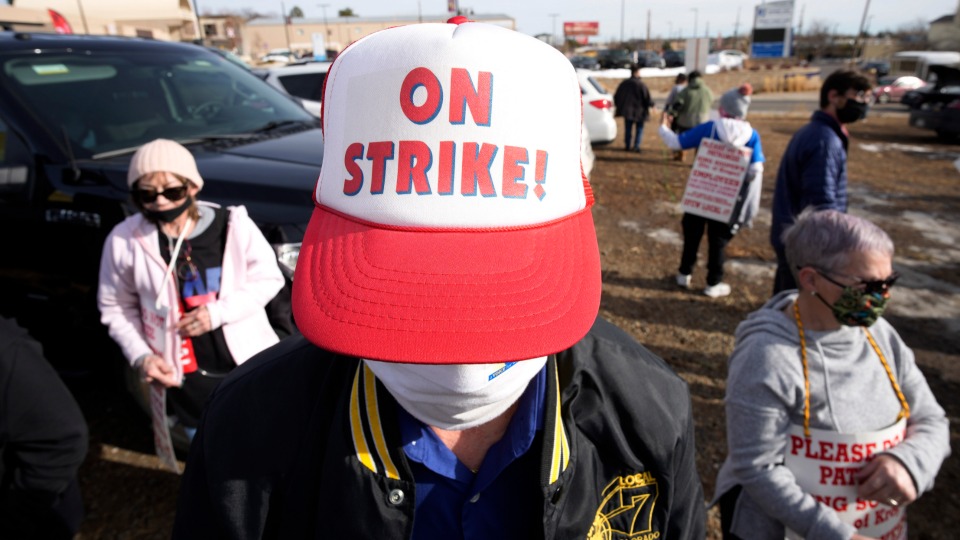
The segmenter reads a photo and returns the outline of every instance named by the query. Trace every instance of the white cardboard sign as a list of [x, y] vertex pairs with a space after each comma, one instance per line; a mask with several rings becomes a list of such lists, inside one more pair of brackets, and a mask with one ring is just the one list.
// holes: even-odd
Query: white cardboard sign
[[737, 200], [746, 175], [753, 149], [739, 147], [725, 142], [704, 138], [701, 142], [689, 177], [681, 203], [681, 211], [725, 223], [730, 222], [737, 205]]
[[[805, 437], [802, 426], [792, 425], [788, 433], [788, 441], [784, 463], [794, 475], [799, 485], [823, 504], [835, 510], [842, 521], [857, 528], [860, 535], [886, 540], [903, 540], [907, 538], [906, 515], [904, 509], [858, 498], [855, 475], [867, 462], [872, 455], [888, 450], [903, 441], [906, 433], [906, 418], [889, 427], [875, 432], [848, 434], [810, 428], [811, 437]], [[786, 536], [793, 539], [797, 535], [790, 531]]]
[[166, 388], [156, 384], [150, 384], [150, 397], [151, 415], [156, 454], [165, 468], [177, 474], [182, 473], [176, 458], [166, 414]]
[[[181, 471], [176, 458], [166, 414], [166, 388], [154, 383], [149, 385], [150, 407], [156, 454], [165, 468], [180, 475]], [[158, 309], [149, 303], [143, 303], [141, 307], [141, 318], [144, 333], [148, 343], [154, 353], [163, 356], [167, 329], [167, 316], [170, 311], [163, 307]]]

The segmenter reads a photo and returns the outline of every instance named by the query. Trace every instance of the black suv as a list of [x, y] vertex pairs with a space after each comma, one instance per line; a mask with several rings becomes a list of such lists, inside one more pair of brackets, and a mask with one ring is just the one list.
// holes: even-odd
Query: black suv
[[960, 70], [957, 66], [931, 65], [929, 69], [929, 79], [933, 81], [922, 87], [906, 93], [900, 102], [910, 107], [909, 124], [917, 128], [934, 130], [941, 139], [954, 139], [960, 136]]
[[664, 59], [660, 54], [655, 51], [649, 50], [638, 50], [638, 59], [637, 64], [642, 67], [657, 68], [661, 69], [667, 67]]
[[619, 49], [604, 49], [598, 51], [596, 57], [598, 63], [601, 69], [610, 69], [625, 68], [630, 69], [634, 65], [635, 61], [632, 53], [628, 51]]
[[[141, 145], [159, 137], [177, 140], [193, 152], [205, 183], [201, 198], [224, 205], [244, 204], [275, 248], [281, 269], [291, 278], [305, 228], [313, 208], [311, 195], [322, 162], [323, 144], [318, 121], [293, 100], [245, 70], [200, 46], [131, 38], [0, 32], [0, 225], [3, 231], [0, 271], [0, 315], [17, 316], [38, 338], [55, 336], [69, 325], [98, 325], [95, 299], [101, 244], [113, 226], [135, 210], [127, 197], [126, 173], [131, 155]], [[282, 295], [268, 310], [280, 334], [294, 329]]]

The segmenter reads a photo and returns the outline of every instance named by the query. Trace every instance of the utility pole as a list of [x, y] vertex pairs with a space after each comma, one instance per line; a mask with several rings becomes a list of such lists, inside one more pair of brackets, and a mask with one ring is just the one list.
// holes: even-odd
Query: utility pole
[[282, 17], [284, 34], [286, 45], [287, 50], [292, 54], [293, 52], [290, 48], [290, 41], [288, 25], [288, 19], [284, 4], [281, 0], [281, 15]]
[[651, 27], [651, 12], [648, 8], [647, 15], [647, 24], [646, 33], [645, 48], [649, 50], [650, 49]]
[[[198, 37], [202, 46], [204, 43], [204, 38], [202, 26], [200, 22], [199, 8], [196, 0], [193, 1], [194, 7], [194, 11], [196, 28]], [[81, 7], [81, 14], [83, 17], [85, 32], [87, 32], [86, 24], [86, 20]], [[78, 1], [78, 7], [80, 4], [79, 0]]]
[[865, 24], [866, 21], [870, 3], [870, 0], [866, 0], [866, 1], [858, 32], [856, 36], [852, 53], [851, 64], [855, 63], [858, 56], [858, 52], [860, 45], [861, 41], [861, 37], [863, 33]]
[[734, 43], [733, 49], [739, 49], [739, 28], [740, 22], [741, 6], [738, 6], [737, 14], [735, 22]]
[[627, 0], [620, 0], [620, 45], [623, 46], [623, 22], [626, 16], [627, 10]]
[[329, 48], [330, 32], [328, 26], [327, 14], [326, 10], [329, 4], [316, 4], [323, 9], [323, 15], [325, 34], [324, 40], [325, 46]]
[[804, 3], [801, 7], [801, 8], [798, 26], [798, 36], [802, 36], [803, 32], [803, 23], [804, 17], [805, 5]]
[[691, 8], [691, 9], [694, 13], [695, 16], [694, 23], [693, 38], [698, 38], [698, 8]]
[[551, 13], [547, 15], [552, 18], [552, 31], [551, 38], [552, 42], [551, 45], [556, 46], [558, 41], [557, 37], [556, 28], [556, 20], [559, 15], [558, 13]]
[[[77, 0], [77, 3], [84, 30], [84, 34], [89, 34], [86, 17], [83, 9], [81, 0]], [[194, 2], [194, 6], [195, 12], [197, 9], [196, 2]]]

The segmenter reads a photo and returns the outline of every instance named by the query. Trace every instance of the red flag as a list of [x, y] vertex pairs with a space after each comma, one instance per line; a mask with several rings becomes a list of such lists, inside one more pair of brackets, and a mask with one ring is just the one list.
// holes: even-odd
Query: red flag
[[59, 13], [52, 9], [48, 9], [48, 12], [51, 18], [56, 33], [61, 34], [73, 34], [72, 28], [66, 19]]

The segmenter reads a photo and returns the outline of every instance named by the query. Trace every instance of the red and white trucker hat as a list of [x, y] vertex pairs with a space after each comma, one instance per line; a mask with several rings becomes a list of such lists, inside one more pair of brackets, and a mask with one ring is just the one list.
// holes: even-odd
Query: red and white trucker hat
[[535, 358], [567, 349], [587, 333], [598, 312], [601, 288], [599, 254], [591, 211], [592, 195], [581, 168], [581, 97], [576, 73], [564, 55], [539, 40], [504, 28], [456, 18], [447, 23], [417, 24], [380, 31], [355, 42], [337, 57], [327, 76], [323, 102], [324, 158], [315, 193], [315, 208], [302, 244], [294, 280], [293, 307], [298, 327], [311, 342], [327, 350], [368, 359], [427, 364], [491, 363]]

